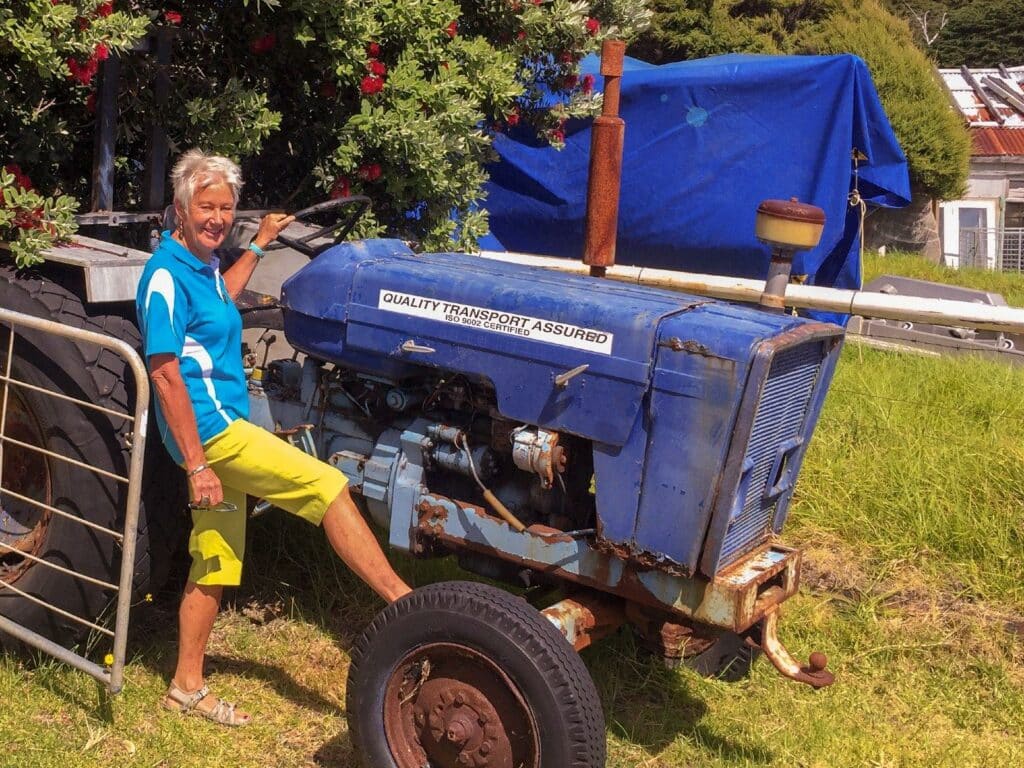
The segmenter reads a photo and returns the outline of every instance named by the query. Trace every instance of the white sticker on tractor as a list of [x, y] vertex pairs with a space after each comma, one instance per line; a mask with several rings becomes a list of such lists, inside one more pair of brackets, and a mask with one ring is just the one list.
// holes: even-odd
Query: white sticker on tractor
[[563, 346], [611, 355], [614, 335], [608, 332], [509, 312], [387, 290], [382, 290], [379, 295], [378, 309], [500, 333], [538, 340]]

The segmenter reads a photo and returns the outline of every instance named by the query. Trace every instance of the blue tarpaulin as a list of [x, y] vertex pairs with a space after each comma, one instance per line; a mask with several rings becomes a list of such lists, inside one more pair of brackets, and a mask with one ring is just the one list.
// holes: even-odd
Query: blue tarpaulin
[[[616, 262], [620, 263], [726, 275], [764, 278], [771, 251], [754, 237], [755, 211], [761, 200], [797, 198], [823, 208], [827, 222], [818, 248], [796, 255], [793, 272], [815, 285], [859, 288], [859, 211], [848, 200], [855, 185], [867, 203], [890, 207], [906, 206], [910, 197], [906, 159], [895, 138], [864, 62], [855, 56], [773, 56], [728, 55], [655, 67], [627, 57], [621, 84], [621, 114], [626, 124]], [[484, 248], [579, 258], [582, 254], [590, 139], [589, 120], [568, 123], [564, 150], [558, 152], [524, 131], [498, 136], [494, 144], [501, 161], [491, 166], [486, 201], [492, 232], [481, 244]], [[584, 61], [583, 72], [595, 74], [597, 90], [603, 86], [596, 56]]]

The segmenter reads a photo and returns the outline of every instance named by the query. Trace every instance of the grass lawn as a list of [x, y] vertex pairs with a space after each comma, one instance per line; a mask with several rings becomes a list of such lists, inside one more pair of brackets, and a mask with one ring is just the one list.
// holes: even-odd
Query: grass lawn
[[[798, 658], [820, 649], [828, 654], [838, 682], [819, 693], [785, 680], [762, 660], [747, 680], [734, 684], [702, 678], [687, 670], [669, 671], [639, 650], [627, 629], [582, 654], [603, 696], [611, 767], [771, 766], [838, 767], [1024, 765], [1024, 405], [1024, 371], [985, 361], [916, 357], [849, 346], [843, 356], [800, 480], [785, 539], [806, 548], [802, 593], [786, 604], [781, 637]], [[171, 592], [135, 611], [125, 692], [109, 699], [86, 677], [48, 662], [34, 667], [0, 657], [0, 766], [71, 768], [79, 766], [356, 766], [343, 715], [348, 648], [381, 604], [353, 577], [336, 565], [320, 535], [302, 524], [274, 514], [254, 520], [247, 579], [217, 623], [211, 645], [210, 682], [220, 694], [237, 700], [257, 716], [251, 727], [234, 731], [161, 711], [156, 704], [173, 666], [175, 599]], [[459, 576], [452, 563], [395, 560], [415, 584]], [[892, 271], [936, 280], [937, 274], [900, 255], [867, 263], [868, 275]], [[987, 279], [1013, 303], [1024, 305], [1024, 279], [952, 273], [961, 284]]]
[[976, 269], [966, 269], [958, 270], [931, 264], [913, 253], [893, 252], [884, 256], [873, 253], [866, 253], [863, 262], [863, 276], [864, 284], [883, 274], [892, 274], [924, 280], [962, 286], [1002, 294], [1009, 306], [1024, 307], [1024, 275]]

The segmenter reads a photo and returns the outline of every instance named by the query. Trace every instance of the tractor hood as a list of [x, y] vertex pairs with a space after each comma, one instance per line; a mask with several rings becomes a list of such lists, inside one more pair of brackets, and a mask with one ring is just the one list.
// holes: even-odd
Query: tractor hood
[[[397, 378], [422, 373], [422, 366], [483, 376], [493, 384], [503, 416], [577, 434], [615, 446], [626, 442], [651, 381], [659, 327], [665, 318], [710, 302], [706, 299], [586, 277], [571, 277], [515, 265], [500, 264], [459, 253], [415, 255], [399, 240], [376, 240], [338, 245], [322, 254], [284, 283], [281, 300], [289, 344], [318, 358]], [[560, 386], [556, 378], [582, 366], [587, 367]]]

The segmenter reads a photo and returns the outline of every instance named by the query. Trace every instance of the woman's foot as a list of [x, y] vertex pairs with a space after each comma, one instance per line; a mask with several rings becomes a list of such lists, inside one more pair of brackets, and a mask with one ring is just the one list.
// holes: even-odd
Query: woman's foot
[[223, 725], [234, 727], [246, 725], [252, 720], [248, 713], [237, 709], [235, 705], [211, 694], [206, 684], [194, 691], [185, 691], [172, 681], [165, 695], [161, 700], [161, 705], [166, 709], [184, 714], [195, 714]]

